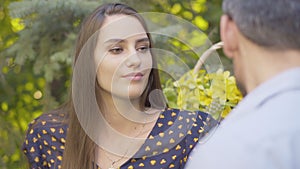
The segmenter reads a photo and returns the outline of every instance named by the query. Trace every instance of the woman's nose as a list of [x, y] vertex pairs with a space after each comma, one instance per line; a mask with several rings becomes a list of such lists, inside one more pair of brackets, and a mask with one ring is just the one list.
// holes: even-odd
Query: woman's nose
[[125, 62], [127, 63], [125, 64], [129, 67], [136, 67], [140, 66], [141, 62], [141, 59], [138, 52], [134, 49], [130, 49], [132, 50], [129, 50], [129, 52]]

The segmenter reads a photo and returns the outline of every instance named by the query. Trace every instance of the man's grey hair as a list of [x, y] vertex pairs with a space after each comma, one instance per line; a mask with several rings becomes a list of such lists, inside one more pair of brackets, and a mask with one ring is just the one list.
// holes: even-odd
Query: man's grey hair
[[237, 25], [242, 34], [251, 41], [259, 45], [270, 48], [279, 49], [293, 49], [300, 50], [300, 0], [223, 0], [223, 12], [229, 16]]

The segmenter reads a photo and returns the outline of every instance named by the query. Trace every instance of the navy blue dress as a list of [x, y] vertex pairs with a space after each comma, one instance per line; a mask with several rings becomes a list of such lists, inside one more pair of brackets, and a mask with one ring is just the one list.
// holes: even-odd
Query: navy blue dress
[[[184, 168], [189, 154], [199, 140], [208, 132], [211, 127], [215, 126], [217, 122], [207, 114], [199, 111], [195, 112], [184, 111], [169, 108], [162, 111], [148, 138], [135, 155], [120, 167], [122, 169], [150, 168], [157, 169], [161, 168], [164, 169], [170, 168], [179, 169]], [[48, 168], [55, 169], [61, 169], [62, 158], [66, 140], [67, 124], [61, 122], [65, 114], [52, 113], [42, 115], [30, 123], [24, 144], [23, 145], [23, 150], [28, 159], [30, 165], [32, 169]]]

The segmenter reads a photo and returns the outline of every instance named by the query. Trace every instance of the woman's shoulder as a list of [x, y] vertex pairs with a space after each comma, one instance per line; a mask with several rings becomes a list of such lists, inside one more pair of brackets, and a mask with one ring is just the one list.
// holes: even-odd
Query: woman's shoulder
[[211, 128], [215, 127], [218, 123], [218, 121], [216, 120], [210, 115], [209, 114], [199, 110], [195, 111], [184, 110], [173, 108], [167, 108], [161, 113], [159, 122], [163, 123], [168, 125], [166, 126], [178, 126], [178, 128], [182, 128], [184, 127], [188, 129], [188, 133], [192, 133], [198, 135], [205, 135]]
[[[157, 158], [165, 159], [171, 162], [165, 164], [170, 164], [174, 162], [178, 163], [178, 166], [182, 166], [185, 165], [181, 162], [185, 156], [189, 154], [189, 153], [201, 138], [207, 133], [209, 128], [205, 126], [208, 126], [207, 120], [210, 116], [206, 113], [201, 111], [190, 111], [173, 108], [167, 108], [162, 110], [156, 124], [145, 143], [137, 155], [142, 155], [157, 157], [153, 155], [159, 154]], [[179, 156], [179, 154], [181, 158], [171, 158], [174, 157]], [[161, 154], [158, 153], [161, 152]]]
[[66, 118], [64, 114], [59, 111], [51, 111], [41, 115], [35, 119], [28, 125], [28, 129], [26, 135], [22, 148], [29, 161], [30, 165], [37, 168], [41, 166], [47, 166], [51, 165], [51, 161], [57, 158], [61, 161], [62, 153], [63, 153], [66, 136], [67, 128]]
[[176, 119], [181, 120], [179, 119], [184, 119], [188, 121], [189, 121], [189, 119], [195, 122], [196, 122], [198, 118], [201, 121], [206, 121], [210, 119], [211, 117], [210, 115], [202, 111], [198, 110], [196, 111], [184, 110], [176, 108], [167, 108], [163, 110], [161, 114], [167, 118]]
[[26, 135], [26, 138], [34, 138], [34, 140], [36, 140], [44, 138], [53, 137], [53, 136], [58, 138], [65, 137], [67, 128], [67, 119], [66, 115], [58, 110], [52, 110], [52, 111], [45, 113], [42, 114], [29, 123]]
[[42, 114], [30, 122], [28, 126], [28, 130], [37, 129], [35, 130], [48, 129], [53, 128], [66, 127], [67, 123], [67, 119], [66, 114], [62, 112], [59, 110], [52, 110], [52, 111], [45, 113]]

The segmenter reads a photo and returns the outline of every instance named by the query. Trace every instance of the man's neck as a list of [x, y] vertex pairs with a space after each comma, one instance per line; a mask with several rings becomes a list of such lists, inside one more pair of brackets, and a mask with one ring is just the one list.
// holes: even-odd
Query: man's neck
[[246, 84], [245, 82], [247, 92], [249, 93], [250, 92], [259, 85], [279, 74], [289, 69], [295, 68], [296, 67], [300, 67], [300, 51], [292, 50], [277, 50], [267, 49], [259, 47], [253, 47], [255, 48], [251, 48], [247, 51], [247, 55], [246, 57], [248, 62], [247, 63], [245, 62], [247, 65], [248, 70], [246, 70], [245, 74], [247, 74], [246, 77]]

